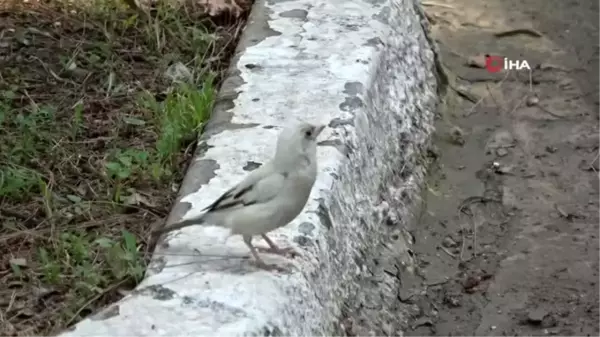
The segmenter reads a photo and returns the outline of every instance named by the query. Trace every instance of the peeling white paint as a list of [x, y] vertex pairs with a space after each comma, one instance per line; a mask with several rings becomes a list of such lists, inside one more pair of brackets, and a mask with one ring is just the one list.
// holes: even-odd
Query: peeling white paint
[[[321, 138], [329, 141], [337, 139], [351, 147], [350, 160], [335, 146], [320, 146], [318, 152], [320, 173], [305, 211], [289, 225], [270, 234], [281, 246], [295, 246], [303, 255], [293, 260], [262, 254], [266, 261], [288, 266], [293, 272], [287, 275], [257, 270], [248, 263], [249, 251], [238, 236], [229, 238], [226, 230], [212, 227], [191, 227], [172, 233], [167, 240], [169, 248], [159, 248], [155, 253], [155, 265], [165, 265], [158, 273], [149, 272], [137, 291], [118, 302], [119, 314], [111, 317], [86, 319], [62, 336], [141, 336], [282, 335], [336, 335], [343, 300], [357, 294], [357, 280], [366, 272], [367, 266], [353, 260], [358, 252], [372, 252], [382, 239], [381, 222], [387, 217], [407, 215], [412, 205], [389, 202], [394, 206], [377, 206], [388, 197], [395, 198], [405, 190], [413, 196], [423, 175], [415, 160], [419, 147], [426, 143], [433, 113], [427, 106], [433, 99], [432, 56], [412, 8], [413, 0], [393, 0], [391, 26], [375, 20], [387, 2], [352, 0], [258, 1], [254, 10], [269, 13], [268, 27], [282, 34], [269, 37], [243, 51], [236, 65], [244, 84], [238, 87], [231, 124], [260, 124], [251, 128], [233, 128], [214, 135], [205, 142], [210, 146], [201, 159], [215, 160], [219, 167], [210, 182], [181, 200], [192, 205], [185, 218], [196, 216], [208, 204], [248, 173], [242, 169], [248, 161], [263, 163], [271, 157], [281, 127], [295, 120], [326, 121], [356, 118], [357, 130], [351, 124], [325, 130]], [[371, 92], [359, 92], [358, 97], [367, 105], [343, 112], [339, 107], [353, 94], [344, 92], [348, 82], [359, 82]], [[314, 224], [308, 247], [299, 247], [294, 238], [299, 236], [301, 223]], [[403, 161], [413, 171], [398, 188], [393, 166]], [[388, 43], [387, 53], [403, 53], [402, 58], [382, 57], [385, 50], [368, 41], [377, 37]], [[320, 216], [319, 200], [323, 200], [331, 215], [332, 229], [328, 229]], [[307, 19], [283, 17], [279, 14], [296, 9], [308, 10]], [[412, 137], [407, 147], [398, 146], [400, 133]], [[161, 296], [146, 287], [159, 285], [165, 293]], [[413, 115], [418, 115], [414, 124], [407, 122]], [[245, 36], [241, 45], [253, 37]], [[383, 66], [377, 62], [395, 62]], [[261, 25], [252, 19], [250, 25]], [[262, 128], [268, 125], [278, 128]]]

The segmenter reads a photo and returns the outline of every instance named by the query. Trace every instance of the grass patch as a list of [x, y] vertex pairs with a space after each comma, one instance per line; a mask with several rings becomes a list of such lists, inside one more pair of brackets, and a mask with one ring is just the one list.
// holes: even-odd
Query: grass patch
[[60, 1], [0, 3], [0, 88], [0, 275], [0, 335], [44, 335], [55, 334], [122, 296], [123, 290], [130, 289], [142, 279], [149, 256], [146, 248], [150, 224], [167, 215], [194, 149], [197, 136], [210, 114], [218, 86], [245, 19], [231, 20], [224, 17], [208, 17], [202, 9], [163, 6], [152, 10], [150, 16], [130, 8], [116, 0], [76, 1]]

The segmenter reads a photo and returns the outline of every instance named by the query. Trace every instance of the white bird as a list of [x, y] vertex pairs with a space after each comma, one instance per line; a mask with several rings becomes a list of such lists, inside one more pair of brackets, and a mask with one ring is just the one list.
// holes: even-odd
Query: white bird
[[294, 251], [290, 249], [281, 249], [265, 234], [288, 224], [300, 213], [306, 204], [317, 176], [317, 160], [316, 156], [317, 138], [326, 126], [303, 123], [282, 131], [279, 136], [274, 156], [270, 161], [248, 174], [244, 180], [226, 192], [204, 210], [206, 212], [199, 216], [155, 230], [153, 234], [160, 235], [178, 229], [194, 225], [209, 225], [225, 227], [231, 230], [230, 235], [241, 235], [256, 261], [257, 266], [268, 270], [280, 268], [273, 265], [268, 265], [261, 259], [251, 241], [254, 235], [261, 235], [270, 247], [263, 251], [283, 255]]

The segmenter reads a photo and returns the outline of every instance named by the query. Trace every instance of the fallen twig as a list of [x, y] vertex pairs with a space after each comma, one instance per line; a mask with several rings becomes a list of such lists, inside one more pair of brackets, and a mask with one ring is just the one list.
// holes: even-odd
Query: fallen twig
[[431, 287], [445, 284], [449, 282], [450, 280], [449, 278], [443, 279], [445, 280], [430, 283], [426, 283], [425, 286], [427, 287]]
[[432, 6], [446, 8], [450, 9], [454, 9], [455, 7], [451, 5], [447, 4], [443, 4], [435, 2], [429, 1], [421, 2], [421, 3], [423, 6], [427, 6], [434, 7]]
[[475, 104], [477, 104], [481, 99], [478, 100], [477, 97], [466, 90], [464, 90], [460, 88], [456, 88], [455, 86], [449, 85], [449, 87], [455, 91], [459, 96], [466, 99], [471, 102]]
[[456, 255], [451, 252], [446, 248], [440, 245], [439, 248], [451, 257], [455, 259], [456, 259]]
[[473, 215], [468, 213], [464, 211], [466, 207], [472, 204], [479, 202], [483, 203], [490, 202], [500, 202], [502, 201], [490, 198], [478, 196], [474, 196], [466, 198], [462, 201], [458, 208], [459, 212], [460, 213], [464, 213], [468, 215]]
[[[467, 241], [465, 240], [464, 227], [463, 229], [461, 225], [461, 246], [460, 255], [459, 257], [460, 261], [465, 261], [464, 258], [465, 242]], [[460, 215], [459, 216], [460, 218]]]
[[543, 106], [538, 104], [537, 107], [548, 114], [552, 116], [560, 119], [564, 119], [570, 117], [568, 116], [563, 116], [556, 113], [548, 109]]
[[596, 169], [593, 164], [594, 164], [595, 161], [596, 163], [596, 159], [597, 161], [600, 155], [600, 153], [597, 153], [593, 160], [591, 161], [589, 166], [596, 174], [598, 173]]
[[513, 114], [521, 105], [523, 102], [527, 100], [528, 95], [524, 95], [519, 101], [513, 108], [510, 112], [509, 115], [509, 116]]
[[512, 36], [522, 34], [531, 36], [536, 37], [540, 37], [544, 36], [538, 31], [531, 28], [516, 28], [518, 29], [513, 29], [501, 31], [496, 33], [494, 33], [494, 36], [499, 38], [504, 37]]

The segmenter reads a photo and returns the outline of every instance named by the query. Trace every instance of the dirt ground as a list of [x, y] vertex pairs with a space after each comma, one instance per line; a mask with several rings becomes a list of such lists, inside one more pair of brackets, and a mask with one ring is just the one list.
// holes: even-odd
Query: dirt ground
[[[426, 211], [414, 233], [417, 243], [415, 251], [419, 261], [420, 273], [405, 284], [401, 300], [418, 308], [406, 335], [426, 335], [580, 335], [595, 336], [599, 335], [598, 274], [599, 270], [598, 105], [598, 1], [511, 0], [503, 1], [436, 0], [422, 2], [432, 25], [430, 34], [439, 44], [441, 59], [452, 87], [439, 116], [433, 154], [437, 159], [428, 187]], [[498, 73], [488, 73], [476, 55], [501, 55], [513, 60], [527, 60], [532, 68]]]

